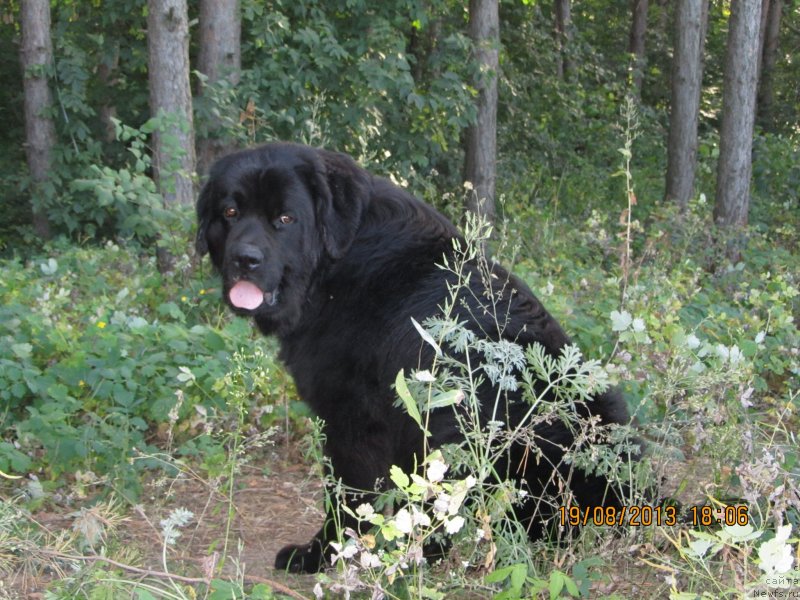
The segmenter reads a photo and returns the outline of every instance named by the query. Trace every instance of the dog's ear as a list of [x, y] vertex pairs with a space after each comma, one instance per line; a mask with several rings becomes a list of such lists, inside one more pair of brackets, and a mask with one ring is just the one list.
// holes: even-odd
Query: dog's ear
[[195, 251], [201, 257], [205, 255], [209, 252], [207, 233], [211, 216], [209, 214], [212, 204], [212, 182], [208, 181], [203, 187], [199, 195], [196, 208], [197, 213], [198, 227], [195, 242]]
[[356, 236], [369, 197], [370, 183], [370, 175], [360, 167], [348, 155], [316, 149], [316, 159], [307, 165], [311, 169], [304, 174], [314, 197], [317, 222], [320, 229], [325, 250], [333, 258], [340, 258], [346, 254]]

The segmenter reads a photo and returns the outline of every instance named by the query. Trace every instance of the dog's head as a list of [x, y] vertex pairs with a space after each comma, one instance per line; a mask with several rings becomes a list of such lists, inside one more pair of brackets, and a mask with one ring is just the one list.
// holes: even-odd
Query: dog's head
[[347, 156], [299, 145], [276, 143], [222, 157], [211, 169], [209, 179], [201, 191], [197, 205], [198, 225], [196, 248], [200, 256], [209, 253], [214, 266], [222, 275], [224, 300], [238, 313], [255, 315], [261, 323], [273, 320], [277, 332], [291, 330], [300, 316], [300, 310], [321, 262], [335, 261], [346, 254], [356, 236], [369, 193], [370, 177]]

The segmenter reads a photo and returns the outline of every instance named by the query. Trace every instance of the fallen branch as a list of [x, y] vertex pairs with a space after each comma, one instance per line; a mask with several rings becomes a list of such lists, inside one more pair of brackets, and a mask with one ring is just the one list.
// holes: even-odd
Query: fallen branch
[[299, 600], [310, 600], [282, 584], [269, 579], [256, 576], [245, 575], [244, 578], [248, 581], [254, 583], [261, 583], [269, 585], [279, 592], [290, 596]]

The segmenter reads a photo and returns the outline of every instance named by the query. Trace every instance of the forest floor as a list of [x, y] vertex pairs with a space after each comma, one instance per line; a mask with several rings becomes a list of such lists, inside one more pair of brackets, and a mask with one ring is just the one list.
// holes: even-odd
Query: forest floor
[[[194, 515], [174, 545], [167, 546], [167, 564], [170, 573], [180, 577], [201, 578], [213, 563], [208, 558], [228, 554], [221, 571], [212, 571], [215, 579], [243, 581], [247, 588], [257, 583], [267, 583], [275, 592], [289, 594], [294, 598], [312, 599], [316, 575], [294, 575], [273, 570], [275, 555], [285, 544], [309, 541], [323, 521], [323, 492], [318, 469], [303, 460], [296, 449], [284, 450], [245, 465], [238, 477], [231, 504], [223, 491], [202, 478], [153, 479], [148, 482], [138, 504], [114, 509], [116, 519], [107, 512], [92, 512], [89, 501], [61, 504], [50, 502], [32, 514], [32, 520], [53, 538], [74, 536], [76, 528], [90, 528], [94, 517], [96, 526], [107, 531], [110, 552], [121, 566], [107, 565], [118, 577], [129, 581], [161, 579], [167, 585], [162, 554], [164, 546], [161, 522], [177, 509], [188, 509]], [[63, 594], [49, 595], [48, 590], [64, 575], [70, 561], [54, 556], [52, 562], [35, 560], [0, 582], [0, 600], [44, 600], [48, 598], [64, 598]], [[637, 560], [632, 555], [626, 565], [592, 588], [603, 596], [623, 593], [621, 597], [637, 597], [642, 592], [659, 588], [659, 578], [634, 566]], [[465, 590], [451, 597], [474, 599], [488, 597], [478, 592]], [[96, 553], [88, 548], [83, 554], [87, 560]], [[48, 551], [58, 549], [57, 544], [51, 544]], [[234, 507], [230, 520], [228, 506]], [[74, 548], [63, 553], [75, 555]]]
[[[276, 553], [287, 544], [308, 542], [323, 522], [323, 491], [318, 467], [304, 458], [296, 440], [263, 450], [240, 466], [231, 498], [221, 485], [186, 468], [178, 478], [152, 477], [146, 482], [137, 504], [92, 504], [92, 496], [81, 498], [54, 493], [30, 515], [30, 521], [47, 534], [48, 543], [29, 550], [30, 559], [18, 561], [11, 575], [0, 579], [0, 600], [38, 600], [66, 598], [63, 591], [51, 593], [58, 580], [67, 577], [87, 579], [86, 569], [81, 576], [69, 570], [95, 560], [97, 567], [104, 564], [116, 579], [131, 581], [161, 581], [167, 589], [169, 585], [165, 572], [200, 582], [206, 573], [210, 578], [243, 582], [246, 590], [258, 583], [265, 583], [278, 593], [311, 600], [317, 576], [295, 575], [273, 570]], [[644, 547], [619, 548], [624, 539], [611, 536], [597, 550], [599, 557], [609, 552], [619, 559], [613, 570], [603, 570], [603, 577], [592, 584], [592, 595], [630, 598], [651, 596], [663, 590], [663, 577], [653, 569], [642, 568], [640, 560]], [[162, 522], [176, 509], [190, 510], [194, 517], [182, 528], [175, 544], [167, 546], [166, 570], [162, 553], [165, 546]], [[673, 470], [669, 479], [686, 481], [703, 469], [700, 460]], [[101, 542], [80, 551], [74, 539], [91, 537], [91, 531], [100, 532]], [[452, 589], [447, 598], [486, 598], [485, 592], [464, 590], [455, 595]], [[13, 488], [0, 488], [0, 499], [16, 495]], [[97, 553], [113, 558], [118, 565], [97, 560]], [[221, 569], [213, 561], [227, 555]], [[73, 539], [71, 544], [58, 544], [59, 539]]]
[[[286, 544], [307, 542], [317, 532], [323, 520], [321, 480], [315, 468], [302, 462], [281, 458], [268, 460], [268, 466], [250, 463], [238, 477], [231, 504], [225, 492], [202, 478], [154, 479], [147, 483], [139, 504], [120, 511], [125, 515], [111, 525], [108, 515], [52, 503], [34, 513], [32, 520], [55, 538], [60, 534], [68, 535], [78, 527], [90, 527], [93, 517], [98, 527], [113, 530], [113, 545], [125, 551], [116, 553], [131, 557], [130, 564], [149, 573], [133, 571], [123, 574], [133, 579], [146, 575], [156, 575], [165, 571], [162, 557], [163, 539], [161, 523], [175, 509], [187, 509], [195, 516], [182, 528], [175, 544], [168, 546], [167, 560], [170, 573], [186, 577], [201, 577], [211, 563], [209, 557], [220, 557], [225, 551], [225, 538], [229, 540], [226, 559], [221, 573], [215, 572], [214, 578], [243, 579], [248, 585], [267, 581], [285, 585], [307, 597], [313, 597], [312, 590], [316, 580], [314, 575], [296, 576], [273, 570], [276, 552]], [[43, 599], [49, 585], [60, 577], [55, 561], [50, 569], [19, 569], [0, 584], [0, 599]], [[229, 506], [234, 507], [229, 520]]]

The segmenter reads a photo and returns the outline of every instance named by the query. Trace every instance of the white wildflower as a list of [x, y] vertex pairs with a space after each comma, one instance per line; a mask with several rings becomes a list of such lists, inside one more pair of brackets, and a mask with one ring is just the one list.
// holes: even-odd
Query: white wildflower
[[381, 568], [381, 561], [377, 555], [366, 550], [361, 552], [359, 559], [361, 566], [366, 569], [375, 568]]
[[781, 574], [789, 572], [792, 567], [794, 559], [792, 548], [787, 542], [792, 530], [791, 524], [779, 527], [774, 538], [761, 544], [758, 551], [760, 562], [759, 566], [766, 574], [771, 575]]
[[335, 564], [339, 559], [345, 560], [349, 559], [356, 555], [358, 551], [357, 546], [353, 543], [348, 543], [344, 545], [336, 542], [331, 542], [331, 547], [336, 551], [331, 560], [332, 564]]
[[459, 515], [457, 515], [445, 521], [445, 529], [448, 534], [453, 535], [461, 530], [465, 522], [464, 518]]
[[740, 349], [735, 344], [729, 348], [729, 361], [732, 366], [736, 366], [744, 360], [744, 357]]
[[394, 520], [394, 524], [397, 529], [404, 534], [410, 534], [413, 528], [413, 522], [411, 514], [407, 509], [403, 508], [395, 514]]
[[701, 343], [698, 337], [694, 334], [690, 334], [686, 339], [686, 345], [688, 349], [693, 350], [699, 347]]
[[415, 507], [412, 507], [412, 522], [413, 526], [427, 527], [431, 525], [431, 519], [426, 513], [421, 511]]
[[372, 505], [368, 503], [362, 503], [356, 508], [355, 512], [360, 518], [368, 520], [374, 516], [375, 511]]
[[440, 519], [444, 518], [448, 512], [451, 498], [449, 494], [442, 492], [437, 497], [434, 503], [433, 507], [435, 515]]
[[612, 323], [612, 330], [614, 331], [621, 332], [627, 330], [633, 321], [632, 317], [628, 311], [622, 311], [622, 312], [614, 310], [610, 315]]
[[425, 383], [430, 383], [435, 382], [435, 378], [431, 372], [427, 370], [420, 370], [415, 373], [415, 380]]
[[436, 483], [442, 480], [449, 466], [441, 460], [436, 459], [429, 462], [426, 473], [428, 481], [432, 483]]
[[406, 559], [407, 561], [417, 565], [421, 565], [425, 563], [425, 558], [422, 545], [418, 543], [413, 543], [409, 545], [406, 554]]
[[754, 387], [750, 387], [741, 395], [740, 400], [742, 407], [747, 408], [752, 407], [753, 403], [750, 399], [754, 391]]
[[194, 373], [188, 367], [184, 366], [179, 366], [179, 373], [176, 377], [179, 381], [183, 383], [192, 382], [196, 382], [196, 377]]

